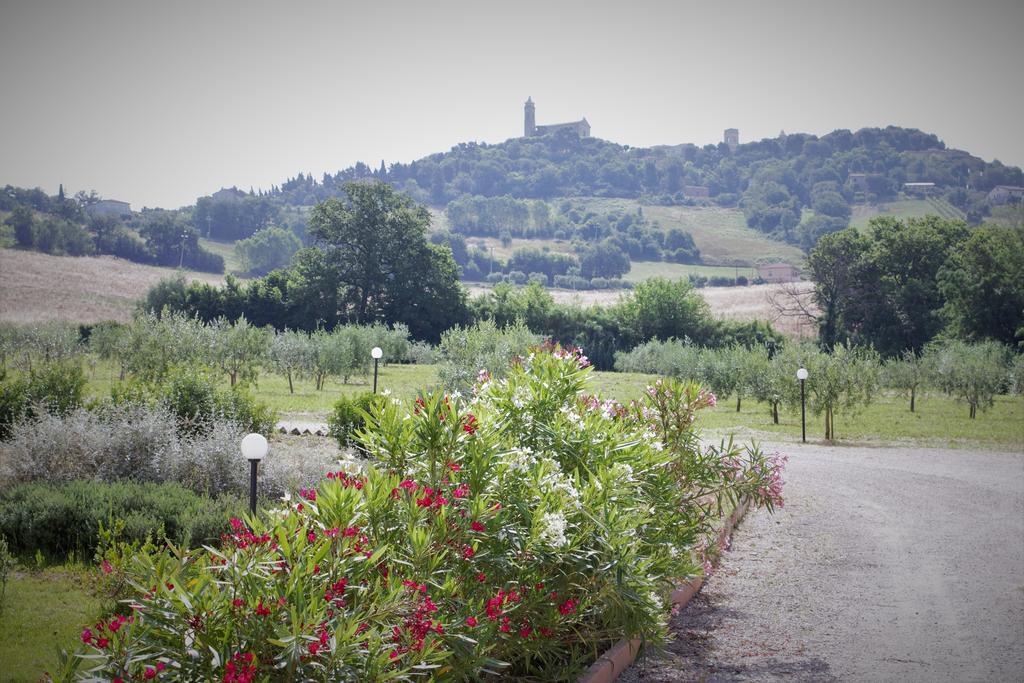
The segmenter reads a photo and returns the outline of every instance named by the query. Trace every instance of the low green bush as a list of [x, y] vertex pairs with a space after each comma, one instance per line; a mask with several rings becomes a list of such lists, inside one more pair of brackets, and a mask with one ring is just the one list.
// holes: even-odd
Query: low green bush
[[365, 415], [372, 409], [374, 404], [380, 397], [370, 392], [365, 392], [354, 396], [343, 396], [335, 403], [332, 413], [328, 416], [329, 432], [330, 436], [343, 448], [355, 442], [354, 435], [357, 430], [361, 430], [365, 424]]
[[0, 441], [8, 438], [13, 423], [24, 416], [33, 417], [40, 408], [51, 413], [65, 415], [82, 406], [86, 379], [80, 363], [74, 360], [60, 360], [37, 365], [25, 376], [7, 376], [4, 371], [0, 371]]
[[32, 554], [38, 551], [50, 556], [66, 556], [71, 550], [83, 555], [95, 553], [101, 525], [111, 526], [116, 519], [123, 522], [123, 538], [127, 541], [145, 542], [146, 538], [163, 536], [176, 544], [195, 547], [217, 540], [231, 517], [241, 515], [247, 507], [241, 498], [223, 495], [215, 499], [195, 494], [176, 483], [156, 483], [76, 481], [57, 486], [40, 482], [16, 485], [0, 494], [0, 536], [5, 537], [14, 553]]

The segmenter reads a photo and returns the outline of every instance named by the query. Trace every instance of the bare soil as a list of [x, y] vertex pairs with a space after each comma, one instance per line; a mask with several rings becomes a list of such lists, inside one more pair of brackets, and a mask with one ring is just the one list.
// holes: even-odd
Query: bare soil
[[665, 651], [645, 655], [618, 680], [628, 683], [694, 681], [1024, 681], [1024, 454], [901, 448], [828, 447], [787, 443], [779, 449], [789, 453], [785, 507], [774, 515], [751, 510], [733, 535], [732, 546], [697, 598], [671, 620], [675, 639]]

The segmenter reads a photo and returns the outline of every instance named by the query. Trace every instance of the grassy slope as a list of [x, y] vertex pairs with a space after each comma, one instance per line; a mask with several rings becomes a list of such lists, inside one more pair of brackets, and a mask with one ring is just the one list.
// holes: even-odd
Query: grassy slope
[[[0, 248], [0, 320], [24, 323], [57, 319], [79, 322], [92, 322], [111, 319], [129, 321], [136, 302], [152, 286], [162, 279], [175, 276], [176, 269], [143, 265], [108, 256], [96, 257], [59, 257], [36, 252]], [[188, 279], [221, 284], [224, 276], [184, 271]]]
[[663, 229], [678, 227], [692, 234], [704, 262], [711, 265], [750, 266], [760, 263], [782, 261], [797, 264], [803, 261], [803, 253], [799, 248], [774, 240], [748, 227], [741, 210], [717, 207], [702, 207], [641, 205], [634, 200], [614, 199], [588, 199], [584, 202], [590, 209], [603, 212], [614, 211], [635, 211], [641, 207], [646, 218], [658, 222]]
[[199, 238], [200, 246], [209, 251], [222, 257], [225, 262], [225, 272], [236, 275], [243, 275], [241, 263], [235, 252], [235, 243], [218, 241], [205, 238]]
[[937, 198], [927, 199], [908, 199], [874, 205], [853, 205], [852, 210], [851, 225], [860, 229], [866, 228], [870, 219], [879, 216], [890, 216], [898, 218], [920, 217], [931, 214], [953, 219], [965, 219], [964, 214], [944, 199]]
[[88, 586], [88, 578], [82, 570], [68, 571], [58, 567], [35, 574], [19, 571], [12, 574], [8, 583], [3, 615], [0, 619], [0, 683], [29, 683], [41, 680], [44, 672], [56, 673], [59, 649], [73, 650], [79, 642], [81, 629], [99, 615], [100, 601], [82, 586]]

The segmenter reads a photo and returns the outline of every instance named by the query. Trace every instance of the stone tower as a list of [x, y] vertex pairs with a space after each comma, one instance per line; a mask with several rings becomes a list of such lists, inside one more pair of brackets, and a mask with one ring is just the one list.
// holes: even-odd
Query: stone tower
[[735, 152], [739, 144], [739, 133], [738, 129], [732, 128], [724, 130], [724, 142], [729, 147], [732, 152]]
[[529, 96], [524, 107], [524, 135], [528, 137], [535, 135], [536, 131], [535, 116], [535, 106], [530, 97]]

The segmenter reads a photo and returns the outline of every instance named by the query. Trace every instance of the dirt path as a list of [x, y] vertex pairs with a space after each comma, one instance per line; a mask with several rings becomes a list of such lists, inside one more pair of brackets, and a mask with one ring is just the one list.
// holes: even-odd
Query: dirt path
[[828, 447], [787, 444], [777, 448], [789, 454], [785, 508], [771, 517], [762, 511], [750, 512], [733, 535], [732, 548], [698, 597], [671, 621], [676, 638], [665, 653], [642, 658], [619, 681], [728, 681], [751, 680], [842, 681], [1024, 681], [1024, 455], [923, 449]]

